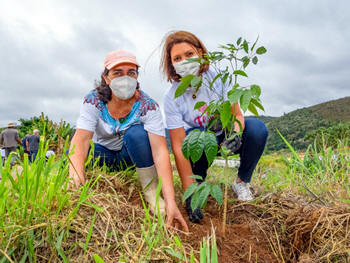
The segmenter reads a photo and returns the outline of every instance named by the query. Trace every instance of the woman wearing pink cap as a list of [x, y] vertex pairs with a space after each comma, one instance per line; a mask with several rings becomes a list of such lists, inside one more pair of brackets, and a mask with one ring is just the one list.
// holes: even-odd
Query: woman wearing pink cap
[[174, 225], [180, 223], [183, 230], [188, 231], [188, 228], [175, 202], [172, 172], [165, 136], [165, 131], [161, 114], [158, 104], [139, 88], [138, 77], [138, 70], [139, 66], [134, 55], [128, 51], [118, 50], [107, 54], [104, 64], [104, 70], [101, 76], [101, 80], [96, 89], [92, 90], [84, 99], [77, 123], [77, 129], [71, 143], [70, 151], [73, 151], [69, 173], [76, 186], [85, 183], [84, 168], [84, 163], [90, 149], [89, 140], [94, 139], [94, 158], [100, 157], [100, 165], [105, 164], [113, 169], [119, 170], [135, 164], [146, 201], [148, 202], [153, 213], [157, 213], [156, 200], [156, 190], [158, 183], [158, 174], [162, 181], [162, 190], [165, 201], [159, 197], [159, 213], [167, 212], [167, 225]]

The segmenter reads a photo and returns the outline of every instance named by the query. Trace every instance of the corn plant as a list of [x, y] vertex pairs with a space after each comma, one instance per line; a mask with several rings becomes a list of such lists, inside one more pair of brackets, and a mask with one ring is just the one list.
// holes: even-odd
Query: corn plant
[[49, 143], [49, 148], [55, 147], [58, 154], [62, 153], [66, 138], [70, 137], [71, 138], [75, 130], [69, 124], [62, 120], [58, 123], [55, 123], [42, 113], [37, 117], [33, 117], [29, 119], [20, 119], [19, 134], [22, 139], [27, 133], [31, 133], [34, 129], [38, 129], [41, 135], [45, 134], [44, 135], [44, 140]]
[[[197, 91], [204, 86], [208, 88], [214, 93], [213, 85], [217, 81], [221, 82], [222, 86], [227, 88], [227, 95], [223, 89], [222, 94], [217, 94], [220, 99], [215, 101], [206, 102], [200, 101], [195, 104], [194, 110], [204, 109], [202, 115], [207, 114], [209, 121], [205, 126], [203, 131], [196, 129], [190, 132], [185, 138], [182, 145], [182, 151], [185, 157], [195, 163], [204, 153], [210, 165], [218, 153], [218, 144], [216, 139], [216, 135], [211, 129], [216, 126], [222, 127], [225, 136], [225, 140], [230, 140], [237, 136], [243, 135], [242, 125], [236, 117], [234, 110], [234, 105], [238, 102], [243, 112], [249, 111], [258, 117], [257, 108], [264, 110], [260, 100], [261, 90], [260, 86], [255, 84], [249, 85], [244, 85], [239, 83], [239, 78], [248, 78], [246, 70], [249, 64], [258, 64], [258, 55], [264, 54], [267, 50], [262, 46], [256, 48], [258, 37], [251, 47], [250, 43], [240, 37], [235, 44], [229, 43], [230, 44], [220, 46], [220, 51], [210, 52], [204, 54], [203, 58], [196, 58], [188, 59], [189, 62], [195, 61], [202, 65], [209, 64], [216, 72], [216, 76], [211, 80], [203, 80], [202, 76], [188, 75], [180, 79], [181, 81], [175, 93], [175, 98], [183, 95], [190, 86]], [[209, 194], [211, 194], [221, 206], [222, 194], [221, 188], [208, 182], [202, 182], [201, 184], [197, 183], [192, 184], [185, 192], [183, 201], [188, 197], [193, 194], [191, 204], [192, 209], [205, 206]], [[230, 150], [223, 146], [219, 150], [225, 161], [225, 166], [224, 170], [225, 178], [229, 178], [228, 158], [229, 160]], [[224, 202], [223, 225], [222, 233], [225, 233], [226, 216], [227, 208], [227, 188], [228, 182], [224, 182]], [[239, 125], [239, 132], [234, 133], [235, 126]], [[222, 65], [226, 65], [223, 70]]]

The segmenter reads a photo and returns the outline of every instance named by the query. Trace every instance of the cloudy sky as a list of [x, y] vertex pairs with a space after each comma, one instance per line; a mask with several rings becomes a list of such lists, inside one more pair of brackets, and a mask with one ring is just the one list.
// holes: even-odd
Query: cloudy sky
[[42, 111], [56, 121], [63, 119], [74, 124], [78, 116], [82, 99], [94, 86], [94, 81], [98, 80], [103, 69], [103, 63], [106, 53], [116, 49], [126, 49], [135, 53], [142, 67], [140, 77], [141, 88], [158, 101], [162, 107], [164, 92], [169, 85], [162, 77], [159, 71], [160, 43], [165, 34], [171, 30], [187, 30], [197, 35], [211, 51], [216, 50], [219, 45], [235, 41], [240, 36], [253, 42], [259, 35], [259, 43], [267, 48], [268, 52], [261, 58], [257, 66], [247, 67], [250, 81], [262, 86], [262, 101], [265, 108], [265, 115], [279, 116], [295, 109], [350, 95], [350, 2], [346, 0], [327, 1], [321, 0], [296, 1], [258, 0], [245, 1], [227, 0], [209, 0], [193, 1], [189, 0], [127, 1], [99, 1], [95, 0], [75, 1], [40, 1], [28, 0], [24, 1], [0, 0], [0, 98], [0, 127], [6, 126], [8, 122], [39, 115]]

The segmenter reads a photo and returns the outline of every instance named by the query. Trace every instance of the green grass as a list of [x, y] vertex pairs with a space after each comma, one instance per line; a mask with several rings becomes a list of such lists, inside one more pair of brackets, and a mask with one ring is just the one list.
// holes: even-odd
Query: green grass
[[[110, 261], [110, 254], [120, 262], [140, 261], [146, 262], [152, 259], [180, 262], [199, 262], [201, 256], [209, 258], [215, 263], [215, 233], [203, 241], [201, 250], [194, 250], [189, 244], [184, 244], [178, 234], [167, 230], [163, 218], [152, 216], [145, 204], [143, 208], [130, 203], [128, 197], [140, 189], [132, 170], [116, 174], [108, 172], [106, 167], [99, 168], [92, 162], [88, 171], [88, 182], [76, 191], [68, 191], [68, 161], [66, 155], [55, 160], [53, 155], [46, 163], [44, 156], [48, 144], [41, 143], [37, 160], [29, 166], [27, 156], [19, 165], [23, 168], [23, 172], [17, 175], [17, 180], [12, 177], [14, 169], [10, 169], [10, 163], [0, 164], [1, 181], [0, 188], [0, 263], [11, 262], [97, 262]], [[335, 149], [325, 148], [320, 152], [311, 144], [302, 160], [291, 148], [292, 153], [276, 153], [263, 156], [252, 178], [252, 184], [261, 190], [261, 197], [277, 192], [304, 196], [310, 200], [330, 204], [335, 203], [350, 204], [350, 150], [346, 142], [340, 142]], [[223, 168], [214, 166], [209, 169], [208, 181], [219, 180], [234, 181], [238, 169], [230, 169], [230, 178], [223, 178]], [[182, 197], [181, 183], [178, 176], [173, 176], [178, 201]]]
[[267, 191], [278, 191], [291, 192], [297, 195], [305, 195], [315, 200], [318, 199], [322, 202], [337, 203], [350, 203], [350, 150], [347, 143], [341, 140], [335, 148], [325, 147], [321, 150], [317, 150], [316, 145], [310, 145], [304, 154], [303, 160], [291, 147], [291, 154], [285, 154], [276, 153], [263, 156], [258, 165], [256, 176], [253, 177], [253, 182], [258, 185], [263, 185]]

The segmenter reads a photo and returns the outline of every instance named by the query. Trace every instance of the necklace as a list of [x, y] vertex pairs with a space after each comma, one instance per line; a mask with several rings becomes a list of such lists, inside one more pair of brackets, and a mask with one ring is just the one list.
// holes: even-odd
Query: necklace
[[192, 87], [193, 91], [192, 92], [192, 99], [196, 99], [197, 97], [197, 91], [196, 87]]

